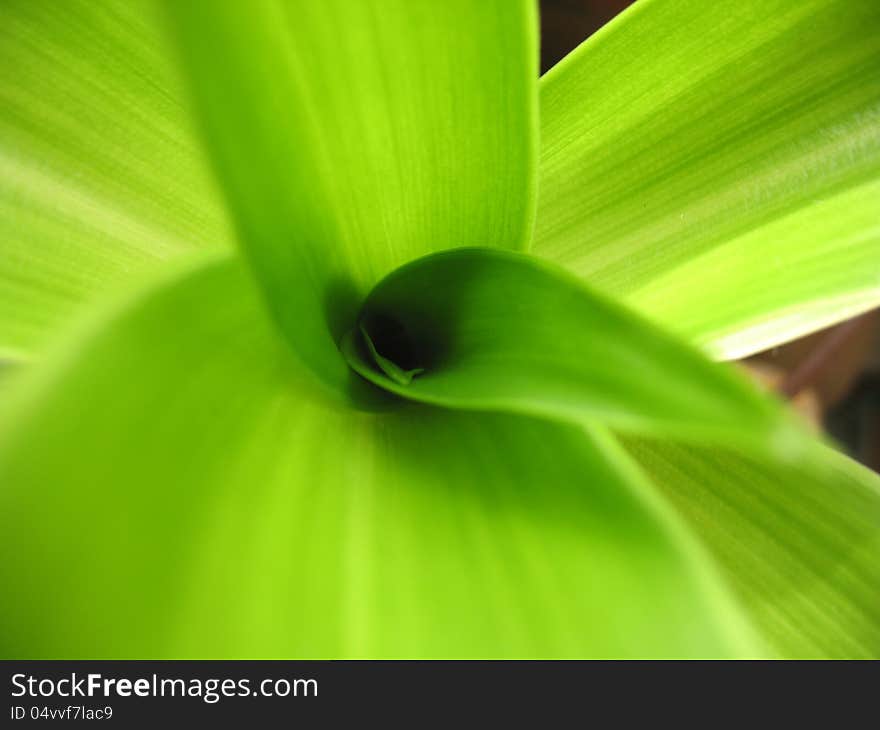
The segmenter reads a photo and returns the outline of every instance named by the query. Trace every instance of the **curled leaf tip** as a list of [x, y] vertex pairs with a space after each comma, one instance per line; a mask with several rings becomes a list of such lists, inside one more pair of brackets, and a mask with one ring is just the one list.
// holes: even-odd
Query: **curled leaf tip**
[[378, 352], [372, 339], [364, 326], [360, 324], [359, 328], [364, 341], [373, 361], [382, 371], [386, 375], [399, 385], [407, 386], [412, 382], [413, 378], [425, 372], [424, 368], [419, 367], [408, 369], [404, 369], [388, 358], [384, 357]]

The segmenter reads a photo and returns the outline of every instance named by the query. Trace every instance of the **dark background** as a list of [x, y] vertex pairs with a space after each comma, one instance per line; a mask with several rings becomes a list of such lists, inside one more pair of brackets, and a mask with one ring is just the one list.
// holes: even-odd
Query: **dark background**
[[[833, 437], [846, 452], [876, 471], [880, 471], [880, 309], [836, 326], [747, 359], [743, 364], [758, 381], [788, 398], [805, 419]], [[546, 71], [591, 34], [632, 3], [628, 0], [541, 0], [541, 72]]]

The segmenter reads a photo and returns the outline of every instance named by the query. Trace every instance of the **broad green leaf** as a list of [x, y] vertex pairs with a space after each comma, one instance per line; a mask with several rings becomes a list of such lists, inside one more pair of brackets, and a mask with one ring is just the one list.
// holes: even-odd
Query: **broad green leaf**
[[516, 415], [460, 413], [416, 405], [380, 414], [341, 409], [315, 396], [311, 378], [269, 324], [249, 275], [232, 261], [168, 272], [166, 282], [105, 307], [28, 379], [4, 414], [0, 450], [0, 582], [11, 599], [0, 603], [0, 653], [6, 657], [389, 657], [724, 656], [756, 653], [735, 607], [682, 528], [651, 500], [634, 466], [609, 436]]
[[27, 359], [37, 354], [54, 332], [87, 302], [155, 262], [198, 249], [226, 247], [231, 240], [227, 219], [198, 144], [194, 142], [169, 47], [158, 29], [156, 7], [140, 0], [66, 0], [59, 2], [4, 0], [0, 5], [0, 359]]
[[363, 334], [356, 329], [342, 347], [352, 367], [369, 380], [408, 399], [456, 408], [511, 411], [582, 422], [588, 419], [660, 434], [675, 433], [693, 438], [732, 438], [782, 449], [797, 447], [797, 429], [780, 407], [726, 367], [714, 363], [615, 304], [595, 294], [567, 272], [523, 254], [492, 249], [465, 249], [431, 255], [402, 267], [383, 279], [369, 295], [359, 316]]
[[0, 402], [2, 402], [5, 394], [12, 389], [17, 377], [22, 370], [22, 363], [10, 360], [0, 360]]
[[698, 537], [712, 552], [758, 628], [780, 655], [792, 657], [880, 657], [880, 477], [833, 450], [818, 446], [796, 464], [781, 465], [723, 450], [696, 449], [644, 441], [631, 441], [626, 444], [658, 486], [687, 519]]
[[740, 357], [823, 327], [880, 304], [880, 6], [877, 0], [640, 0], [547, 73], [541, 83], [541, 162], [535, 252], [563, 263], [593, 285], [621, 298], [720, 357]]
[[204, 124], [208, 145], [238, 227], [241, 242], [281, 326], [303, 360], [332, 387], [348, 381], [349, 372], [333, 340], [351, 326], [359, 300], [380, 277], [404, 262], [436, 250], [471, 245], [524, 248], [532, 231], [537, 138], [536, 39], [534, 8], [525, 0], [325, 0], [319, 3], [226, 0], [209, 4], [167, 2]]

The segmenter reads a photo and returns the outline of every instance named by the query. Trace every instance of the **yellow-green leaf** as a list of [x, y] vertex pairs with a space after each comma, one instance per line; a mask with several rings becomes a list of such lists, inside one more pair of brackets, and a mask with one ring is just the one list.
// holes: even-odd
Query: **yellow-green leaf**
[[250, 278], [235, 261], [190, 267], [101, 311], [55, 353], [49, 366], [33, 369], [0, 419], [0, 553], [0, 582], [12, 600], [0, 602], [0, 654], [8, 658], [209, 658], [712, 656], [754, 655], [759, 649], [709, 563], [667, 511], [653, 504], [638, 473], [608, 435], [519, 416], [459, 413], [419, 405], [382, 413], [354, 412], [323, 400], [268, 321]]
[[593, 285], [620, 298], [720, 357], [740, 357], [815, 330], [880, 305], [880, 4], [875, 0], [640, 0], [544, 75], [541, 85], [541, 164], [535, 252], [565, 264]]
[[300, 356], [324, 382], [335, 388], [348, 384], [349, 372], [335, 341], [350, 327], [361, 298], [380, 277], [407, 261], [433, 251], [470, 245], [524, 248], [533, 225], [537, 132], [537, 49], [535, 8], [526, 0], [323, 0], [319, 3], [225, 0], [208, 4], [168, 2], [212, 154], [239, 231], [240, 238], [278, 322]]

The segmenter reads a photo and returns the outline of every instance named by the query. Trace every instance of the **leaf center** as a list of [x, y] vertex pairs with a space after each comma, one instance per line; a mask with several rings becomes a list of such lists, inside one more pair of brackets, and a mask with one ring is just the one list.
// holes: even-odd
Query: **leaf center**
[[360, 331], [364, 339], [364, 342], [371, 356], [373, 361], [385, 374], [400, 385], [409, 385], [413, 378], [426, 370], [421, 367], [417, 367], [406, 369], [400, 366], [391, 359], [383, 356], [379, 353], [370, 335], [362, 324], [360, 326]]
[[362, 344], [371, 361], [392, 380], [401, 385], [409, 385], [413, 378], [425, 372], [426, 364], [414, 340], [403, 325], [393, 316], [381, 314], [365, 314], [359, 322], [359, 332], [362, 338]]

